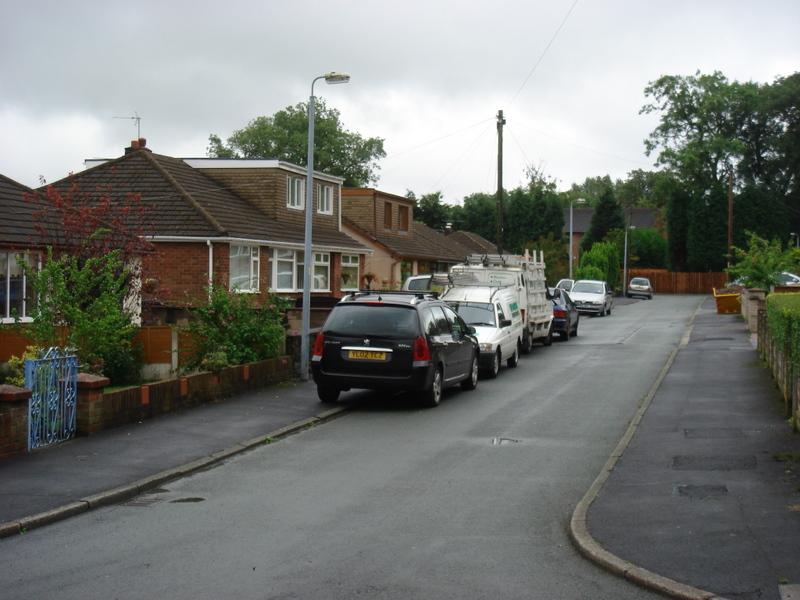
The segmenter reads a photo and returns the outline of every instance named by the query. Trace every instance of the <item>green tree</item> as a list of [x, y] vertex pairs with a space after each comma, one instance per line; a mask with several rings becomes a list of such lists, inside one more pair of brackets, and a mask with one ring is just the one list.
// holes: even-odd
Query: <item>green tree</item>
[[121, 250], [114, 250], [102, 255], [83, 258], [70, 254], [55, 255], [50, 247], [41, 269], [26, 268], [26, 273], [37, 299], [32, 312], [33, 322], [26, 326], [25, 332], [38, 347], [65, 346], [75, 349], [82, 369], [107, 375], [116, 385], [139, 380], [140, 356], [133, 342], [137, 328], [132, 322], [131, 315], [123, 308], [127, 289], [128, 270], [122, 265]]
[[425, 194], [418, 198], [415, 196], [414, 192], [409, 190], [405, 196], [416, 200], [416, 206], [414, 210], [414, 219], [424, 223], [435, 230], [442, 231], [450, 220], [450, 207], [443, 203], [441, 191]]
[[568, 206], [570, 202], [581, 198], [587, 201], [587, 206], [594, 206], [605, 193], [609, 190], [614, 190], [616, 184], [609, 175], [604, 176], [588, 177], [580, 184], [572, 184], [569, 190], [560, 194], [564, 206]]
[[475, 193], [464, 198], [463, 204], [461, 210], [457, 212], [460, 219], [457, 228], [478, 234], [490, 241], [496, 242], [496, 198], [495, 194]]
[[792, 271], [800, 268], [800, 251], [796, 248], [788, 248], [784, 250], [779, 240], [768, 241], [752, 232], [747, 232], [747, 250], [734, 247], [733, 252], [735, 263], [726, 271], [732, 279], [737, 280], [743, 285], [748, 287], [768, 289], [778, 283], [777, 276], [783, 271]]
[[623, 229], [625, 225], [622, 209], [616, 201], [612, 189], [607, 188], [603, 193], [595, 207], [589, 229], [586, 233], [581, 241], [581, 249], [585, 251], [591, 248], [594, 244], [603, 240], [610, 230], [617, 229]]
[[[620, 274], [620, 254], [617, 248], [616, 244], [608, 242], [599, 242], [592, 245], [592, 247], [581, 255], [580, 266], [576, 276], [580, 279], [598, 279], [605, 280], [613, 290], [619, 288]], [[602, 272], [602, 277], [598, 276]]]
[[[667, 242], [656, 229], [647, 228], [645, 229], [634, 229], [629, 232], [629, 265], [645, 268], [663, 268], [666, 266], [667, 248]], [[630, 257], [636, 257], [633, 262]]]
[[[308, 130], [307, 103], [299, 103], [294, 106], [289, 106], [271, 116], [260, 116], [250, 121], [244, 128], [234, 131], [224, 144], [216, 133], [209, 136], [208, 156], [224, 158], [264, 158], [285, 160], [303, 166], [307, 164], [307, 134]], [[316, 103], [314, 167], [318, 170], [345, 178], [344, 185], [357, 187], [376, 183], [378, 179], [378, 160], [386, 156], [383, 138], [365, 138], [357, 133], [344, 129], [338, 110], [327, 107], [323, 99], [317, 99]]]
[[551, 232], [534, 240], [523, 243], [520, 250], [522, 253], [526, 248], [532, 253], [535, 251], [540, 251], [544, 253], [545, 267], [545, 277], [546, 281], [553, 285], [560, 279], [567, 277], [569, 272], [569, 264], [568, 247], [565, 239], [560, 236], [554, 236]]

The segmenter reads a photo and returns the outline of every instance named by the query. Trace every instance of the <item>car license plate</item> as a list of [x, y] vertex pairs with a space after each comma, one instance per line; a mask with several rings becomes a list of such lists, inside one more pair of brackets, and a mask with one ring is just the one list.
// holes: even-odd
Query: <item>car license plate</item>
[[367, 351], [355, 350], [348, 350], [348, 359], [353, 360], [380, 361], [386, 361], [386, 352]]

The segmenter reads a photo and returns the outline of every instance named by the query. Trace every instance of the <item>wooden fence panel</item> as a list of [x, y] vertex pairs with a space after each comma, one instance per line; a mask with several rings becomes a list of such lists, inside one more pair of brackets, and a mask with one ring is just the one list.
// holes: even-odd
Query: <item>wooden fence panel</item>
[[710, 294], [713, 288], [723, 288], [728, 278], [727, 273], [717, 272], [673, 272], [662, 269], [629, 269], [629, 279], [636, 277], [645, 277], [650, 280], [656, 293], [679, 294]]

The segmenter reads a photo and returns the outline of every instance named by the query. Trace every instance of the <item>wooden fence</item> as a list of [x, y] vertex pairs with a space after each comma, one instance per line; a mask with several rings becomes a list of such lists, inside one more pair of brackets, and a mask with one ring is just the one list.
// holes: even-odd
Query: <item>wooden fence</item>
[[649, 279], [656, 293], [677, 294], [712, 294], [712, 288], [723, 288], [728, 279], [728, 274], [719, 272], [673, 272], [662, 269], [635, 269], [629, 269], [628, 281], [634, 277], [645, 277]]

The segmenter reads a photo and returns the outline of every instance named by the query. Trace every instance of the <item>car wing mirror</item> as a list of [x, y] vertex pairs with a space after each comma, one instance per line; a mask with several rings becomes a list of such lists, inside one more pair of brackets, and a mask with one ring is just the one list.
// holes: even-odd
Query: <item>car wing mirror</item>
[[467, 333], [473, 335], [477, 333], [477, 332], [476, 328], [472, 326], [468, 326], [467, 329]]
[[500, 321], [500, 327], [502, 328], [511, 326], [512, 322], [512, 321], [508, 319], [504, 319]]

